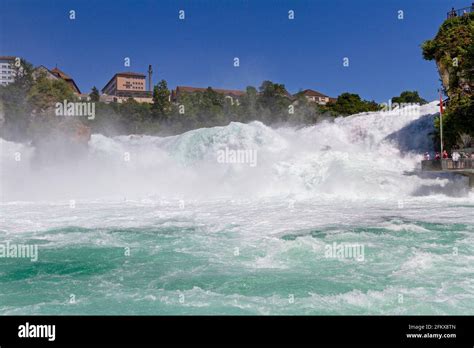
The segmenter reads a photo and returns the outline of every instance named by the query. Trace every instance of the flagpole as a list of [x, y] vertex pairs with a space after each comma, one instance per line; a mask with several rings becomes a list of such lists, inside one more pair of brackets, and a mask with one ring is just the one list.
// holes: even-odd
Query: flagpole
[[441, 151], [440, 156], [442, 159], [443, 151], [443, 147], [444, 149], [443, 142], [443, 117], [442, 119], [443, 111], [443, 102], [442, 97], [441, 90], [437, 90], [439, 91], [440, 103], [440, 141]]

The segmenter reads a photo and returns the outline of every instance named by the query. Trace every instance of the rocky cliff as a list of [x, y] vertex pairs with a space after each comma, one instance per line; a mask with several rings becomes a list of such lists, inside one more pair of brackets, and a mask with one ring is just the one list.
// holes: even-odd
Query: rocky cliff
[[[449, 149], [458, 144], [464, 146], [469, 144], [459, 144], [463, 133], [474, 137], [474, 59], [474, 12], [462, 16], [448, 19], [442, 24], [435, 38], [427, 41], [422, 45], [423, 57], [428, 60], [435, 60], [444, 91], [449, 98], [449, 103], [443, 118], [444, 135], [446, 146]], [[439, 128], [439, 120], [437, 120], [436, 128]]]

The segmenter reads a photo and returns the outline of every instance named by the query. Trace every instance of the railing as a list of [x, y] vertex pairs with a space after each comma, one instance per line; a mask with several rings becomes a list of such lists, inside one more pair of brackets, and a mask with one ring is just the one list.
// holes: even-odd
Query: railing
[[446, 160], [442, 160], [442, 166], [443, 170], [473, 169], [474, 168], [473, 163], [474, 161], [471, 159], [459, 159], [455, 161], [451, 159], [444, 159]]
[[447, 18], [453, 18], [458, 17], [469, 14], [469, 13], [474, 12], [474, 2], [470, 7], [462, 8], [463, 9], [454, 10], [454, 9], [448, 12], [447, 13]]
[[464, 170], [474, 170], [474, 160], [472, 159], [461, 158], [456, 161], [451, 160], [453, 159], [429, 160], [422, 160], [422, 171], [435, 171]]

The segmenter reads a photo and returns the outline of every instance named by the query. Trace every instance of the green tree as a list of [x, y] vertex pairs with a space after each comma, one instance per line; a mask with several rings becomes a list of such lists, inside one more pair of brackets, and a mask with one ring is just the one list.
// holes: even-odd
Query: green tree
[[257, 105], [258, 99], [258, 93], [255, 87], [251, 86], [248, 86], [244, 95], [240, 99], [240, 104], [237, 110], [239, 121], [243, 122], [247, 122], [258, 119]]
[[50, 79], [45, 76], [45, 74], [40, 74], [37, 78], [35, 82], [29, 91], [28, 96], [28, 101], [33, 109], [33, 113], [47, 113], [54, 109], [57, 102], [63, 102], [65, 99], [69, 102], [77, 99], [69, 85], [63, 79]]
[[[448, 19], [441, 25], [434, 39], [425, 41], [422, 46], [422, 53], [425, 60], [435, 60], [445, 93], [449, 96], [449, 103], [443, 115], [444, 145], [448, 150], [457, 144], [460, 133], [474, 136], [474, 12], [470, 14]], [[435, 123], [436, 131], [433, 135], [436, 143], [439, 138], [439, 118], [436, 118]]]
[[128, 133], [133, 133], [135, 134], [144, 133], [146, 129], [144, 126], [146, 124], [151, 120], [151, 113], [150, 104], [146, 103], [140, 103], [133, 99], [134, 98], [130, 98], [119, 105], [119, 112], [121, 116], [122, 124], [125, 126]]
[[269, 124], [277, 122], [286, 121], [288, 118], [288, 108], [291, 103], [291, 98], [284, 85], [285, 84], [278, 84], [271, 81], [264, 81], [259, 89], [260, 93], [258, 99], [258, 104], [260, 109], [261, 119], [264, 122]]
[[345, 116], [359, 113], [372, 111], [376, 111], [380, 110], [380, 106], [374, 101], [370, 101], [362, 100], [358, 94], [348, 93], [344, 93], [337, 97], [337, 101], [333, 103], [329, 103], [323, 108], [333, 113], [331, 114]]
[[118, 103], [105, 103], [98, 101], [100, 102], [96, 102], [95, 112], [96, 114], [94, 119], [90, 120], [86, 118], [82, 121], [91, 128], [92, 133], [98, 133], [103, 134], [107, 136], [113, 136], [123, 134], [127, 134], [128, 130], [126, 122], [127, 118], [120, 113], [120, 108], [122, 105]]
[[28, 102], [28, 94], [30, 89], [34, 82], [32, 77], [33, 67], [30, 63], [20, 58], [19, 65], [15, 64], [13, 66], [15, 78], [14, 82], [6, 86], [0, 86], [0, 104], [2, 104], [4, 118], [2, 126], [0, 129], [0, 136], [8, 140], [15, 141], [22, 141], [27, 139], [27, 131], [31, 118], [31, 107]]
[[154, 117], [159, 120], [165, 120], [171, 109], [170, 96], [170, 92], [167, 86], [167, 82], [165, 80], [161, 80], [158, 84], [154, 86], [153, 91], [153, 97], [152, 112]]
[[420, 94], [416, 91], [404, 91], [397, 97], [393, 97], [392, 99], [392, 103], [399, 103], [397, 104], [406, 103], [413, 103], [411, 104], [417, 103], [421, 105], [428, 103], [427, 102], [427, 101], [418, 95]]
[[28, 128], [28, 137], [33, 140], [35, 145], [42, 144], [48, 139], [52, 140], [65, 135], [68, 130], [61, 128], [61, 123], [74, 123], [76, 127], [82, 121], [69, 119], [56, 116], [56, 103], [63, 103], [65, 99], [68, 102], [73, 102], [77, 100], [70, 86], [62, 79], [48, 79], [45, 74], [40, 74], [35, 81], [28, 93], [27, 99], [31, 109], [32, 118]]
[[92, 102], [97, 102], [101, 99], [100, 98], [99, 90], [94, 86], [91, 91], [90, 95], [89, 95]]
[[223, 95], [214, 91], [211, 87], [208, 87], [205, 92], [202, 93], [200, 102], [199, 119], [204, 126], [213, 126], [224, 125], [227, 121], [224, 112], [225, 99]]

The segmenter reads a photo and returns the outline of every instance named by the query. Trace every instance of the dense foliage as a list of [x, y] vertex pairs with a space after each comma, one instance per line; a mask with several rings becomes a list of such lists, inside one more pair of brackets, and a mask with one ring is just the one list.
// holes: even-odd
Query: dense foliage
[[417, 104], [422, 105], [427, 103], [427, 101], [421, 97], [420, 97], [418, 92], [416, 91], [405, 91], [400, 94], [400, 96], [394, 97], [391, 99], [393, 103], [403, 104], [401, 103]]
[[364, 112], [373, 111], [377, 111], [381, 109], [380, 105], [374, 101], [370, 101], [362, 100], [359, 95], [350, 93], [342, 93], [337, 99], [335, 103], [330, 103], [325, 107], [334, 115], [350, 115]]
[[18, 67], [14, 67], [16, 75], [15, 83], [0, 88], [0, 103], [2, 104], [3, 116], [3, 125], [0, 130], [1, 131], [0, 135], [4, 138], [8, 138], [12, 140], [21, 140], [26, 138], [33, 108], [29, 102], [28, 95], [33, 83], [31, 74], [33, 69], [32, 65], [26, 62], [22, 62], [22, 67], [21, 71]]
[[27, 141], [48, 136], [48, 130], [55, 129], [68, 118], [71, 122], [80, 123], [90, 127], [92, 133], [101, 133], [106, 135], [131, 134], [175, 134], [202, 127], [222, 126], [234, 121], [246, 123], [257, 120], [269, 125], [280, 124], [309, 125], [317, 122], [323, 118], [348, 115], [363, 112], [380, 110], [378, 103], [363, 100], [356, 94], [342, 93], [335, 102], [324, 105], [318, 105], [309, 101], [301, 92], [295, 96], [290, 95], [283, 84], [264, 81], [258, 89], [249, 86], [243, 94], [237, 98], [229, 98], [217, 92], [210, 87], [201, 92], [181, 93], [171, 103], [170, 94], [166, 81], [162, 80], [153, 89], [152, 104], [139, 103], [131, 98], [122, 103], [101, 103], [99, 92], [95, 86], [89, 95], [90, 99], [95, 105], [95, 114], [94, 118], [80, 117], [57, 117], [54, 112], [54, 105], [58, 102], [78, 100], [67, 83], [61, 80], [49, 79], [44, 75], [34, 74], [31, 64], [22, 62], [23, 70], [16, 73], [18, 77], [15, 82], [5, 87], [0, 87], [0, 100], [3, 104], [2, 108], [5, 115], [0, 134], [5, 139], [17, 141]]
[[[449, 103], [443, 115], [443, 130], [446, 148], [450, 149], [459, 142], [461, 135], [466, 134], [474, 138], [474, 78], [474, 12], [462, 16], [448, 19], [441, 26], [435, 38], [427, 41], [422, 45], [423, 57], [428, 60], [435, 60], [439, 71], [445, 94], [449, 95]], [[439, 118], [435, 124], [438, 131], [434, 134], [436, 141], [439, 137]]]

